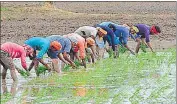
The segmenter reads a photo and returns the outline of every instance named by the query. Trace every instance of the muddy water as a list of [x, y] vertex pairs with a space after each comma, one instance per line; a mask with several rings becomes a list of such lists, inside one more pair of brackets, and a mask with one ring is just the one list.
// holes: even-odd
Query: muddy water
[[[28, 87], [24, 85], [26, 84], [24, 83], [26, 83], [37, 76], [36, 75], [34, 68], [30, 71], [30, 76], [26, 78], [22, 76], [16, 71], [17, 76], [18, 78], [18, 82], [13, 82], [12, 78], [11, 77], [10, 72], [8, 69], [6, 79], [6, 83], [3, 83], [1, 80], [1, 94], [6, 93], [11, 93], [13, 95], [13, 99], [9, 101], [9, 104], [16, 102], [18, 102], [18, 98], [22, 95], [22, 91], [23, 92], [25, 87]], [[16, 64], [18, 68], [23, 69], [21, 65], [21, 63], [20, 59], [15, 59], [13, 60], [15, 64], [15, 66]], [[51, 64], [51, 60], [47, 58], [43, 58], [45, 59], [43, 60], [49, 64]], [[31, 62], [32, 61], [28, 59], [30, 58], [26, 58], [27, 66], [29, 66]], [[46, 76], [42, 75], [39, 77], [47, 77], [49, 74], [44, 75]], [[1, 73], [3, 69], [3, 68], [1, 65]]]
[[[116, 94], [122, 94], [119, 98], [120, 102], [116, 102], [118, 103], [127, 104], [131, 104], [132, 102], [136, 102], [136, 100], [138, 100], [140, 104], [149, 104], [157, 102], [162, 103], [162, 102], [166, 104], [175, 104], [174, 99], [176, 90], [174, 86], [176, 86], [176, 79], [175, 81], [176, 75], [176, 66], [175, 64], [167, 65], [168, 63], [167, 64], [168, 59], [171, 54], [167, 54], [166, 61], [163, 62], [160, 67], [153, 72], [153, 75], [150, 70], [142, 69], [142, 74], [147, 77], [140, 79], [134, 86], [130, 86], [129, 84], [129, 80], [124, 80], [124, 84], [120, 86], [114, 85], [109, 84], [96, 86], [92, 85], [85, 85], [78, 82], [73, 85], [75, 86], [65, 89], [67, 93], [63, 93], [59, 99], [55, 100], [51, 100], [52, 96], [47, 95], [43, 98], [40, 99], [47, 99], [40, 102], [40, 104], [56, 103], [61, 102], [66, 102], [75, 103], [84, 97], [92, 93], [93, 97], [96, 92], [99, 92], [100, 96], [101, 96], [108, 93], [109, 99], [104, 100], [100, 103], [106, 104], [110, 104], [115, 100], [115, 96], [119, 96]], [[16, 86], [12, 83], [13, 82], [8, 71], [7, 82], [7, 88], [10, 93], [11, 88], [14, 92], [14, 98], [9, 101], [9, 104], [16, 104], [20, 102], [23, 104], [31, 104], [38, 97], [37, 94], [38, 94], [40, 90], [48, 88], [61, 90], [65, 87], [64, 86], [60, 86], [55, 84], [54, 82], [50, 82], [45, 84], [41, 84], [39, 83], [35, 85], [30, 85], [26, 86], [25, 83], [35, 77], [37, 76], [35, 74], [34, 69], [31, 71], [31, 75], [30, 78], [26, 79], [19, 75], [18, 74], [19, 81]], [[110, 80], [116, 79], [116, 77], [122, 77], [119, 75], [108, 75], [110, 76], [105, 76], [108, 80], [112, 81]], [[95, 104], [96, 102], [94, 98], [90, 98], [84, 103], [89, 104]], [[168, 78], [164, 78], [162, 82], [157, 84], [157, 80], [164, 76], [167, 74]], [[152, 96], [157, 96], [161, 91], [163, 92], [163, 96], [158, 97], [158, 99], [156, 99]], [[93, 78], [103, 78], [103, 76], [101, 75], [94, 75]], [[14, 60], [14, 61], [17, 65], [21, 65], [19, 60]], [[159, 53], [155, 54], [159, 56], [164, 54], [164, 52], [157, 52]], [[169, 87], [168, 88], [164, 89], [160, 87], [165, 85], [164, 84]], [[21, 96], [23, 91], [27, 92], [26, 93], [25, 96]], [[30, 63], [30, 60], [27, 60], [28, 64]], [[45, 61], [46, 61], [50, 62], [51, 61], [46, 59]], [[171, 82], [171, 85], [167, 84]], [[152, 76], [153, 77], [148, 77], [148, 76]], [[156, 92], [156, 90], [158, 91], [160, 92]], [[131, 73], [130, 71], [128, 74]], [[71, 97], [71, 99], [68, 98]], [[133, 57], [135, 56], [130, 56]], [[40, 76], [43, 77], [45, 76]], [[2, 89], [3, 85], [1, 88]]]

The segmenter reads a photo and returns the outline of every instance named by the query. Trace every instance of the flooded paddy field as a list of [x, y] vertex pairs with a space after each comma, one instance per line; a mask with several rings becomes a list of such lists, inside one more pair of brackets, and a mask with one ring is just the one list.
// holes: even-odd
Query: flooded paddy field
[[[56, 8], [50, 9], [43, 8], [43, 2], [1, 2], [1, 44], [8, 41], [17, 43], [22, 45], [26, 39], [35, 36], [48, 36], [52, 34], [57, 34], [62, 35], [74, 32], [78, 27], [86, 25], [92, 26], [105, 21], [111, 21], [119, 24], [130, 23], [134, 24], [143, 23], [150, 25], [155, 24], [159, 25], [162, 29], [162, 34], [155, 36], [151, 36], [152, 45], [156, 53], [142, 53], [137, 56], [133, 56], [128, 53], [123, 54], [122, 53], [118, 59], [108, 58], [101, 61], [97, 61], [97, 63], [93, 65], [88, 65], [87, 69], [82, 68], [78, 69], [71, 69], [68, 71], [63, 71], [63, 75], [59, 75], [52, 73], [46, 73], [46, 75], [42, 75], [37, 78], [34, 69], [32, 69], [30, 76], [26, 78], [18, 74], [19, 83], [13, 83], [8, 69], [6, 84], [1, 84], [1, 103], [4, 104], [176, 104], [176, 59], [176, 2], [53, 2]], [[132, 40], [129, 40], [128, 44], [131, 49], [135, 50], [136, 43]], [[14, 62], [18, 67], [22, 68], [18, 59], [15, 59]], [[28, 66], [31, 61], [27, 58]], [[172, 50], [167, 48], [175, 47]]]
[[[6, 101], [10, 104], [12, 103], [19, 104], [19, 103], [24, 104], [163, 104], [175, 104], [176, 92], [176, 49], [168, 49], [163, 52], [149, 53], [142, 53], [137, 56], [130, 55], [129, 53], [121, 54], [119, 59], [115, 59], [111, 58], [107, 58], [101, 61], [97, 61], [97, 63], [93, 65], [88, 65], [88, 68], [85, 69], [81, 67], [82, 68], [75, 70], [71, 69], [68, 71], [64, 71], [62, 75], [52, 73], [45, 75], [41, 75], [40, 77], [36, 77], [34, 72], [30, 73], [32, 78], [25, 79], [19, 75], [19, 81], [17, 85], [15, 94], [13, 96], [9, 93], [9, 100], [7, 96], [2, 95], [2, 101]], [[12, 81], [12, 79], [8, 79], [7, 87], [14, 87], [10, 80]]]

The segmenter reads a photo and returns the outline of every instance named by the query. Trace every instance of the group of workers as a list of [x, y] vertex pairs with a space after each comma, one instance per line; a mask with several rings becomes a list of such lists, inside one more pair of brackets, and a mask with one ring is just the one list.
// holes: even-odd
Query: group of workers
[[[60, 60], [66, 64], [68, 64], [74, 68], [76, 67], [74, 60], [78, 60], [80, 64], [86, 68], [86, 55], [88, 58], [90, 63], [95, 63], [96, 60], [101, 60], [104, 56], [105, 50], [113, 50], [114, 54], [114, 58], [119, 57], [119, 47], [122, 46], [126, 47], [133, 55], [137, 54], [139, 50], [141, 41], [151, 49], [152, 53], [154, 51], [150, 43], [150, 35], [155, 35], [161, 32], [159, 26], [154, 25], [150, 26], [143, 24], [130, 25], [126, 24], [121, 25], [111, 22], [103, 22], [94, 26], [83, 26], [79, 28], [73, 33], [58, 35], [58, 34], [45, 37], [32, 37], [25, 41], [23, 45], [15, 44], [17, 43], [8, 42], [1, 44], [0, 64], [3, 66], [2, 75], [2, 79], [5, 80], [8, 68], [10, 71], [13, 81], [17, 81], [17, 76], [15, 70], [19, 71], [19, 69], [13, 62], [13, 58], [21, 58], [21, 63], [23, 68], [28, 72], [34, 67], [35, 71], [39, 65], [39, 62], [45, 66], [49, 71], [53, 70], [57, 72], [57, 73], [61, 73], [61, 69], [58, 64]], [[127, 45], [129, 38], [132, 38], [137, 44], [135, 52], [128, 47], [130, 46]], [[52, 69], [45, 61], [44, 63], [43, 56], [46, 54], [51, 58], [52, 62]], [[26, 57], [28, 57], [32, 60], [31, 64], [27, 68]], [[106, 41], [109, 45], [110, 48], [106, 49]]]

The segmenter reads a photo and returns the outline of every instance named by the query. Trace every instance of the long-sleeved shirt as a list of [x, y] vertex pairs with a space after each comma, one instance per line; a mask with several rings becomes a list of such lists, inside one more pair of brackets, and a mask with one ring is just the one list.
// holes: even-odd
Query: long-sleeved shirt
[[80, 58], [83, 59], [85, 58], [85, 48], [86, 44], [85, 39], [76, 33], [70, 33], [72, 34], [67, 34], [66, 37], [72, 36], [76, 38], [78, 41], [77, 45], [79, 49]]
[[150, 27], [148, 25], [144, 24], [136, 24], [138, 25], [134, 25], [139, 29], [139, 32], [136, 34], [138, 35], [142, 36], [140, 35], [145, 35], [145, 38], [146, 42], [150, 42]]
[[111, 24], [116, 27], [118, 24], [116, 24], [112, 22], [101, 22], [103, 23], [100, 23], [100, 25], [105, 26], [107, 26], [108, 28], [109, 24]]
[[36, 58], [40, 59], [43, 58], [44, 54], [47, 53], [48, 50], [50, 46], [50, 41], [45, 38], [39, 37], [34, 37], [32, 38], [31, 38], [25, 41], [25, 45], [26, 44], [30, 46], [35, 50], [39, 50], [39, 52]]
[[61, 53], [65, 52], [69, 53], [71, 49], [71, 41], [67, 38], [63, 37], [59, 35], [51, 35], [53, 36], [49, 36], [45, 38], [48, 39], [50, 42], [57, 41], [62, 45], [62, 49], [58, 52]]
[[26, 58], [26, 53], [24, 49], [24, 47], [22, 47], [22, 46], [15, 43], [7, 42], [1, 45], [1, 50], [2, 50], [8, 53], [12, 59], [15, 58], [21, 58], [21, 64], [24, 69], [27, 69]]
[[121, 25], [117, 25], [116, 28], [115, 32], [114, 32], [117, 37], [119, 37], [119, 41], [123, 44], [127, 44], [128, 38], [130, 34], [130, 30], [124, 26]]
[[92, 36], [96, 37], [98, 31], [95, 27], [87, 26], [83, 26], [79, 28], [73, 33], [76, 33], [83, 37], [85, 36], [88, 37]]
[[115, 47], [116, 43], [115, 44], [116, 41], [114, 40], [118, 40], [117, 39], [113, 31], [114, 30], [111, 30], [108, 26], [100, 25], [100, 24], [96, 26], [100, 27], [106, 31], [107, 31], [107, 36], [106, 34], [103, 38], [105, 43], [107, 41], [110, 47], [111, 45], [114, 52], [115, 51]]
[[96, 36], [95, 41], [96, 45], [100, 48], [104, 48], [105, 46], [104, 41], [102, 37]]

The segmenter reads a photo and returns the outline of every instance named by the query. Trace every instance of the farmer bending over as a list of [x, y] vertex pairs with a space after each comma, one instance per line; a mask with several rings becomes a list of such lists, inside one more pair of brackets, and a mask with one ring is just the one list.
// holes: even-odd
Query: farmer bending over
[[111, 28], [114, 32], [116, 36], [117, 38], [118, 36], [119, 41], [119, 45], [123, 45], [125, 47], [133, 54], [135, 54], [128, 46], [128, 44], [127, 46], [129, 36], [130, 36], [134, 39], [133, 35], [131, 34], [136, 34], [138, 31], [139, 30], [135, 27], [133, 27], [129, 29], [126, 27], [121, 25], [117, 25], [109, 24], [109, 28]]
[[[88, 60], [90, 63], [92, 58], [92, 63], [95, 63], [95, 59], [97, 55], [96, 54], [95, 49], [96, 51], [95, 47], [96, 48], [94, 39], [93, 39], [90, 37], [86, 39], [86, 50], [85, 48], [86, 52], [86, 53], [88, 57]], [[90, 59], [90, 57], [91, 57], [91, 58]]]
[[89, 26], [84, 26], [79, 28], [73, 33], [76, 33], [80, 35], [81, 36], [86, 39], [86, 38], [91, 37], [92, 37], [94, 40], [97, 35], [103, 36], [101, 35], [104, 34], [105, 34], [105, 30], [101, 29], [102, 28], [97, 28]]
[[105, 45], [107, 40], [108, 44], [109, 44], [109, 50], [107, 51], [111, 51], [111, 48], [114, 52], [114, 57], [115, 59], [118, 55], [118, 45], [119, 41], [115, 34], [114, 34], [113, 30], [109, 28], [106, 24], [101, 24], [103, 23], [97, 25], [97, 27], [99, 27], [105, 30], [107, 33], [103, 38], [104, 42]]
[[81, 36], [86, 39], [86, 38], [90, 37], [96, 41], [96, 49], [97, 54], [98, 55], [94, 54], [96, 58], [102, 58], [104, 53], [104, 46], [103, 35], [104, 37], [107, 33], [105, 30], [99, 27], [95, 28], [97, 27], [87, 26], [83, 26], [79, 28], [74, 32], [80, 35]]
[[22, 46], [15, 43], [7, 42], [1, 45], [1, 47], [0, 52], [1, 50], [0, 59], [0, 63], [3, 67], [2, 76], [2, 81], [5, 81], [6, 76], [7, 72], [7, 69], [10, 69], [11, 76], [13, 80], [13, 81], [17, 81], [17, 77], [15, 71], [16, 68], [18, 72], [20, 72], [19, 68], [17, 68], [13, 62], [13, 59], [16, 58], [20, 58], [21, 60], [21, 64], [23, 68], [27, 71], [28, 71], [27, 69], [26, 58], [27, 56], [32, 57], [33, 55], [33, 48], [29, 47], [31, 46], [26, 45]]
[[60, 51], [52, 51], [50, 48], [48, 52], [47, 51], [48, 56], [52, 59], [53, 66], [56, 72], [61, 73], [61, 70], [58, 66], [58, 58], [64, 62], [64, 63], [68, 64], [68, 61], [70, 65], [74, 68], [75, 66], [74, 62], [71, 60], [70, 59], [69, 55], [71, 48], [74, 44], [77, 44], [77, 40], [74, 38], [66, 38], [59, 35], [51, 35], [53, 36], [49, 36], [45, 38], [47, 39], [51, 42], [56, 41], [60, 43], [62, 48], [61, 49]]
[[74, 57], [75, 55], [76, 59], [80, 61], [81, 64], [82, 62], [82, 64], [86, 69], [85, 55], [85, 45], [86, 43], [84, 38], [76, 33], [71, 33], [64, 36], [65, 37], [72, 37], [76, 39], [77, 39], [77, 44], [71, 49], [70, 54], [71, 57], [74, 61]]
[[151, 27], [145, 24], [138, 24], [134, 26], [137, 27], [139, 31], [135, 37], [136, 39], [137, 44], [136, 49], [136, 51], [134, 52], [138, 53], [139, 52], [140, 44], [141, 42], [150, 48], [153, 53], [154, 51], [150, 43], [150, 35], [158, 35], [156, 34], [161, 33], [160, 27], [158, 26], [152, 25]]
[[[34, 49], [34, 54], [35, 52], [34, 58], [31, 60], [33, 60], [31, 64], [30, 63], [29, 71], [31, 70], [34, 65], [35, 67], [36, 75], [37, 73], [37, 69], [39, 62], [42, 63], [50, 72], [51, 68], [46, 64], [48, 63], [45, 63], [42, 59], [45, 53], [47, 53], [48, 49], [51, 49], [53, 51], [57, 51], [61, 49], [61, 44], [56, 41], [50, 43], [50, 41], [44, 38], [40, 37], [35, 37], [31, 38], [25, 41], [25, 45], [26, 44], [30, 46]], [[39, 51], [37, 55], [36, 54], [37, 49]]]

